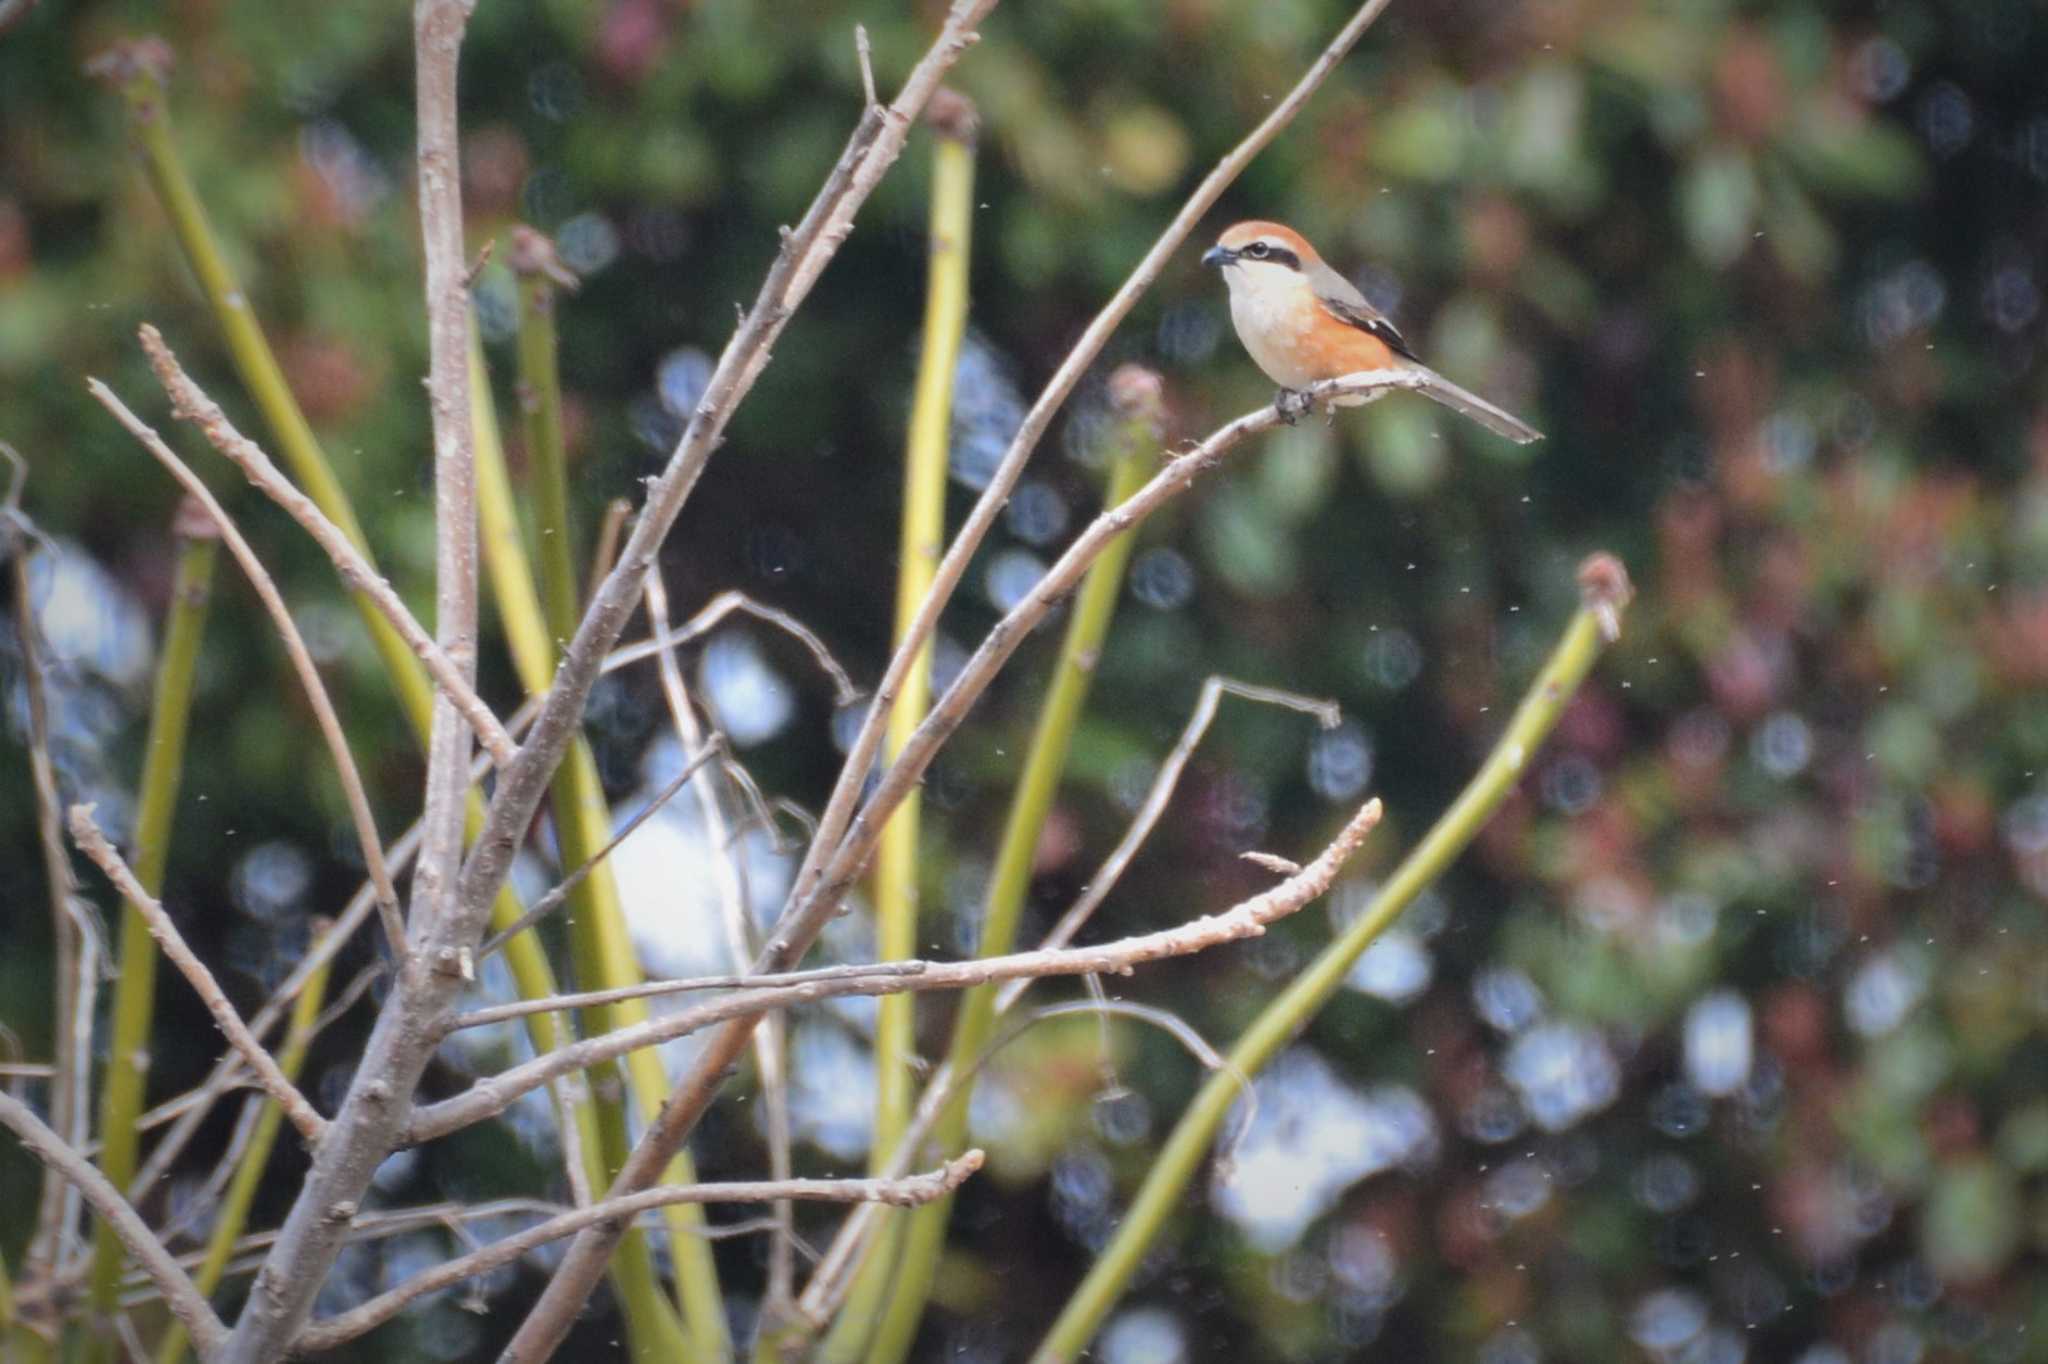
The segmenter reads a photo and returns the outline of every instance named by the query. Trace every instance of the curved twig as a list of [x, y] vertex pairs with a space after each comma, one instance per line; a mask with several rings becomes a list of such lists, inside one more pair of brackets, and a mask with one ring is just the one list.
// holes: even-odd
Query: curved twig
[[73, 805], [69, 812], [70, 833], [81, 851], [102, 870], [120, 893], [137, 909], [165, 957], [186, 976], [227, 1039], [309, 1145], [317, 1145], [327, 1124], [253, 1035], [206, 966], [187, 945], [159, 901], [149, 894], [94, 821], [92, 805]]
[[242, 472], [248, 481], [291, 515], [329, 556], [345, 586], [364, 595], [393, 626], [472, 725], [496, 764], [508, 763], [516, 748], [501, 722], [349, 536], [277, 468], [260, 446], [237, 430], [216, 402], [188, 375], [155, 327], [146, 323], [139, 328], [140, 341], [159, 380], [171, 400], [174, 417], [193, 423], [213, 446]]
[[205, 483], [174, 453], [155, 430], [139, 419], [101, 380], [89, 379], [86, 384], [93, 397], [165, 467], [183, 488], [204, 506], [274, 622], [304, 689], [335, 763], [369, 874], [377, 892], [378, 905], [387, 937], [395, 956], [402, 961], [407, 951], [402, 917], [363, 784], [339, 720], [309, 652], [273, 580]]
[[83, 1155], [76, 1151], [20, 1101], [0, 1091], [0, 1123], [13, 1131], [27, 1150], [78, 1188], [85, 1201], [106, 1221], [159, 1288], [169, 1306], [204, 1352], [211, 1353], [226, 1340], [227, 1329], [171, 1254], [127, 1201]]
[[574, 1209], [434, 1267], [343, 1314], [312, 1324], [293, 1342], [294, 1353], [315, 1353], [338, 1347], [391, 1319], [409, 1302], [514, 1261], [535, 1248], [601, 1223], [628, 1223], [641, 1212], [682, 1203], [757, 1202], [791, 1200], [916, 1206], [951, 1194], [983, 1165], [982, 1151], [973, 1150], [927, 1174], [894, 1179], [803, 1179], [662, 1187]]

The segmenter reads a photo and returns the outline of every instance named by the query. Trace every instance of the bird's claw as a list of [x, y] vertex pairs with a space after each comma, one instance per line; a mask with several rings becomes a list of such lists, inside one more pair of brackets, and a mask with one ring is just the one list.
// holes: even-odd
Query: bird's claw
[[1281, 420], [1289, 426], [1295, 425], [1300, 417], [1310, 411], [1314, 399], [1305, 391], [1284, 389], [1277, 390], [1274, 406]]

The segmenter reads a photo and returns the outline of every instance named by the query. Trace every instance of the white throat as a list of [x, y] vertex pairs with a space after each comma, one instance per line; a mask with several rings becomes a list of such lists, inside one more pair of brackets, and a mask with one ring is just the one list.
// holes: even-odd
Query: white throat
[[1300, 346], [1320, 306], [1306, 277], [1298, 270], [1277, 264], [1240, 259], [1221, 270], [1229, 291], [1232, 320], [1242, 344], [1266, 376], [1281, 387], [1295, 391], [1306, 387], [1314, 380], [1297, 359]]

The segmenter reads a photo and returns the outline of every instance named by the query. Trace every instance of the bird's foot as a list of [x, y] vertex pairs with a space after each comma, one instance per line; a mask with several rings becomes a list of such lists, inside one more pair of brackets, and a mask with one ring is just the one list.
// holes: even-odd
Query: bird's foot
[[1284, 389], [1277, 390], [1274, 406], [1281, 420], [1290, 426], [1295, 425], [1299, 418], [1309, 412], [1314, 402], [1309, 392]]

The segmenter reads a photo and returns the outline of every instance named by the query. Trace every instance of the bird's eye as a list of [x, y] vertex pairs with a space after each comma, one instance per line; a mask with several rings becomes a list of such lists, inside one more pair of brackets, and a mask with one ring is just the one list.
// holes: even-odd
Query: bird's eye
[[1265, 259], [1270, 253], [1270, 247], [1264, 241], [1255, 241], [1245, 248], [1245, 254], [1255, 259]]

